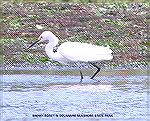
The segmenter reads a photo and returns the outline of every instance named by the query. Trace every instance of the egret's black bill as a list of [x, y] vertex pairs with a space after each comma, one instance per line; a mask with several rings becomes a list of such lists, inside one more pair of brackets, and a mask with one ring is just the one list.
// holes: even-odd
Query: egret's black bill
[[27, 49], [28, 49], [35, 45], [39, 40], [36, 41], [30, 45]]

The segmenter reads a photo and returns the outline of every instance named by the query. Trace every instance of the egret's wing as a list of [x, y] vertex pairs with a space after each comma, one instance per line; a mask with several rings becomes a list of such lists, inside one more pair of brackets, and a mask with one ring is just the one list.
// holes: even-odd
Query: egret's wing
[[88, 62], [89, 61], [95, 61], [110, 60], [114, 57], [111, 55], [112, 51], [109, 47], [98, 46], [90, 44], [85, 43], [73, 42], [67, 42], [63, 43], [59, 48], [58, 51], [61, 55], [70, 60], [73, 61], [77, 62], [78, 61]]

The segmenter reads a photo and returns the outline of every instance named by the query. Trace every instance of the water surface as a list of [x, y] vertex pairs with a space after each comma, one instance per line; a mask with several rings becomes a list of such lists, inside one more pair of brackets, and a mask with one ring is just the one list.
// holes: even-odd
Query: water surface
[[[47, 74], [45, 73], [41, 75], [33, 73], [23, 74], [18, 73], [1, 75], [3, 79], [2, 86], [3, 84], [2, 93], [3, 91], [2, 115], [2, 120], [6, 121], [10, 121], [21, 120], [27, 121], [38, 120], [36, 121], [45, 120], [61, 120], [65, 121], [76, 120], [83, 121], [87, 120], [91, 121], [110, 120], [116, 119], [121, 121], [125, 120], [133, 120], [138, 121], [147, 120], [148, 108], [148, 77], [145, 72], [140, 74], [138, 73], [132, 72], [132, 74], [126, 73], [123, 71], [118, 71], [121, 73], [110, 74], [106, 72], [102, 72], [101, 76], [98, 75], [94, 80], [90, 79], [89, 74], [85, 74], [85, 76], [81, 84], [80, 80], [80, 76], [76, 74], [74, 76], [72, 75], [52, 74]], [[56, 117], [56, 114], [60, 115], [77, 114], [111, 114], [113, 117], [91, 117], [79, 118], [71, 117], [73, 118], [63, 117]], [[32, 115], [44, 115], [46, 114], [53, 114], [53, 117], [46, 117], [42, 116], [37, 118]]]

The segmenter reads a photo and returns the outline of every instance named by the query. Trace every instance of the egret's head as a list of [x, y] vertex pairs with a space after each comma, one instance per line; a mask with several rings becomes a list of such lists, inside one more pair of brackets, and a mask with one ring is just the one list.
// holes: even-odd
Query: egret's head
[[39, 37], [38, 40], [42, 42], [43, 41], [48, 41], [46, 40], [51, 41], [58, 41], [58, 39], [52, 32], [48, 31], [44, 31]]
[[53, 45], [57, 45], [58, 41], [58, 39], [52, 32], [48, 31], [44, 31], [39, 37], [37, 41], [36, 41], [27, 48], [30, 48], [36, 44], [36, 43], [40, 43], [44, 41], [47, 41]]

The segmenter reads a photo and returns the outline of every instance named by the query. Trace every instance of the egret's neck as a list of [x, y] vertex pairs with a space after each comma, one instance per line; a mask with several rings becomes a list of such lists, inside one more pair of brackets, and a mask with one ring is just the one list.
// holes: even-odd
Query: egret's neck
[[46, 44], [45, 50], [47, 55], [51, 58], [55, 60], [56, 56], [57, 56], [56, 53], [53, 52], [53, 48], [58, 44], [58, 40], [56, 37], [57, 40], [55, 41], [51, 41], [51, 39], [47, 45]]
[[58, 46], [58, 42], [49, 42], [46, 46], [46, 48], [49, 48], [49, 50], [54, 48], [57, 44]]
[[46, 46], [46, 48], [53, 49], [53, 47], [55, 47], [58, 43], [58, 39], [54, 34], [52, 37], [52, 35], [48, 38], [49, 42]]

